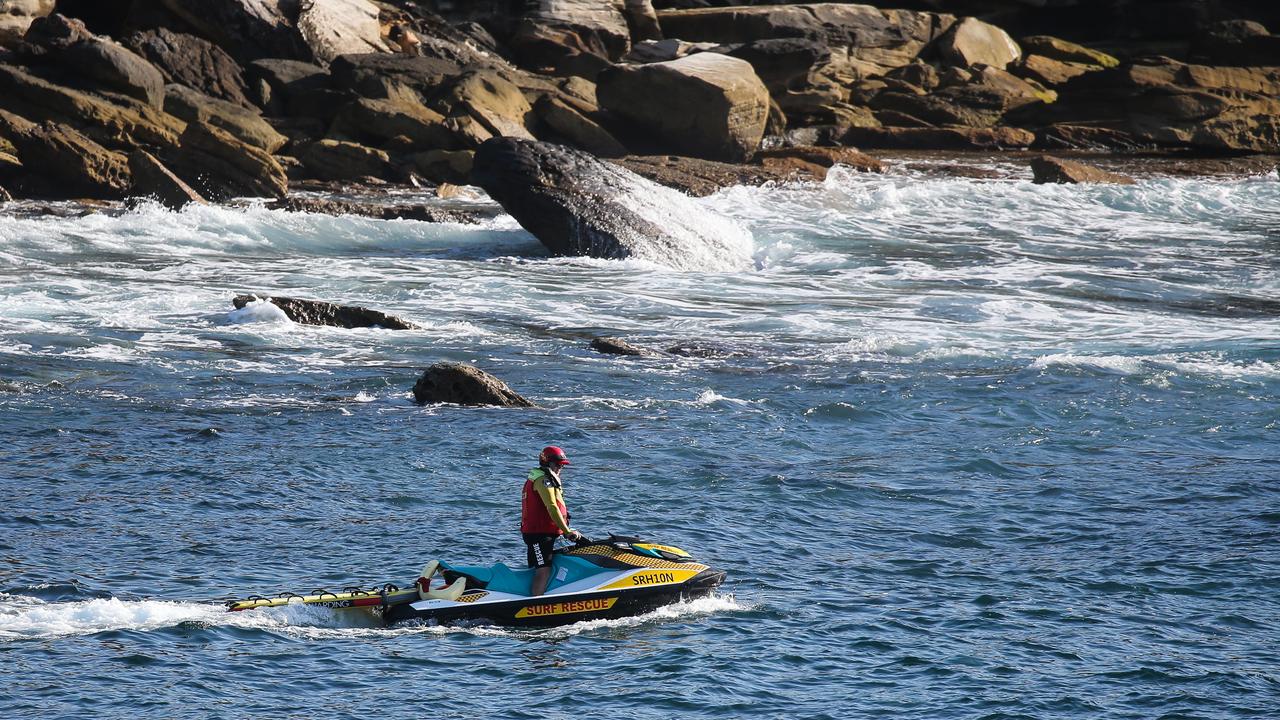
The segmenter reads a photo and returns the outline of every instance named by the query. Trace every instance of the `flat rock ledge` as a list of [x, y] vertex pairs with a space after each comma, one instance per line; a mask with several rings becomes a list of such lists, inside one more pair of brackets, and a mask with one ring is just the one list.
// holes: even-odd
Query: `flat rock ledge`
[[347, 306], [321, 301], [284, 297], [249, 294], [235, 297], [232, 302], [237, 310], [254, 301], [265, 300], [280, 308], [291, 321], [301, 324], [340, 327], [349, 329], [375, 327], [397, 330], [419, 329], [417, 325], [401, 318], [377, 311], [358, 306]]
[[490, 374], [464, 363], [438, 363], [429, 367], [417, 381], [412, 389], [415, 400], [418, 404], [447, 403], [471, 406], [534, 407], [533, 403], [510, 388], [507, 384]]
[[1034, 178], [1033, 182], [1037, 184], [1059, 183], [1064, 184], [1093, 183], [1126, 184], [1130, 185], [1135, 183], [1134, 179], [1125, 175], [1110, 172], [1084, 163], [1047, 156], [1041, 156], [1032, 159], [1030, 163]]

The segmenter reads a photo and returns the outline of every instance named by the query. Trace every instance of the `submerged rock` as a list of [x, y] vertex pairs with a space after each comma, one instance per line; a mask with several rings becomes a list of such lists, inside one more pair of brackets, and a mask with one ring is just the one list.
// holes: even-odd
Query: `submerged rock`
[[251, 294], [238, 296], [233, 299], [234, 305], [238, 310], [257, 300], [266, 300], [282, 310], [293, 322], [301, 324], [329, 326], [347, 328], [380, 327], [386, 329], [416, 329], [418, 326], [406, 320], [374, 310], [356, 306], [344, 306], [326, 302], [285, 297], [261, 296]]
[[493, 376], [472, 366], [461, 363], [437, 363], [427, 369], [413, 387], [414, 398], [419, 404], [434, 403], [450, 403], [475, 406], [534, 407], [533, 403], [514, 391], [505, 383]]
[[649, 350], [633, 345], [622, 339], [613, 337], [598, 337], [591, 340], [590, 347], [594, 350], [603, 354], [608, 354], [630, 356], [646, 356], [655, 354]]
[[708, 212], [688, 197], [583, 152], [552, 144], [509, 138], [493, 138], [482, 145], [476, 155], [471, 178], [555, 255], [585, 256], [614, 259], [638, 258], [685, 270], [742, 269], [751, 267], [750, 238], [741, 228]]

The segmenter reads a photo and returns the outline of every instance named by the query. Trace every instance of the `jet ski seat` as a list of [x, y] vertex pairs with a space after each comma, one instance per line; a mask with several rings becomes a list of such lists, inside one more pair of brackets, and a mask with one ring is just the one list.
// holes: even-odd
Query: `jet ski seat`
[[514, 570], [502, 563], [487, 567], [453, 567], [441, 564], [441, 574], [447, 580], [455, 583], [459, 580], [464, 580], [466, 589], [486, 589], [492, 591], [510, 593], [518, 595], [529, 595], [533, 576], [533, 569]]

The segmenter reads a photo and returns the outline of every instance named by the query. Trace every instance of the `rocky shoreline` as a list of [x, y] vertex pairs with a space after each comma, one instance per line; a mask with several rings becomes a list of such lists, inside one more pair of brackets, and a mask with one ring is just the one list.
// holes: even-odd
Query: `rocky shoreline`
[[[312, 2], [209, 0], [198, 13], [179, 0], [60, 1], [0, 0], [0, 200], [121, 200], [150, 196], [169, 206], [265, 197], [284, 209], [465, 222], [467, 212], [389, 209], [375, 199], [387, 189], [506, 185], [495, 197], [555, 253], [620, 254], [615, 243], [566, 244], [563, 228], [535, 230], [540, 214], [519, 211], [531, 199], [508, 186], [548, 175], [534, 155], [593, 176], [556, 184], [556, 192], [591, 199], [645, 179], [697, 196], [730, 185], [820, 179], [836, 164], [868, 173], [898, 167], [979, 177], [973, 159], [995, 156], [1028, 167], [1042, 154], [1099, 168], [1064, 173], [1058, 160], [1037, 160], [1037, 181], [1084, 182], [1157, 174], [1254, 175], [1274, 171], [1280, 151], [1280, 39], [1262, 24], [1280, 13], [1226, 3], [1158, 23], [1149, 20], [1169, 3], [1113, 2], [1107, 11], [1129, 24], [1107, 28], [1010, 1], [770, 4], [712, 8], [719, 3], [649, 0], [502, 2], [323, 0]], [[529, 148], [559, 146], [564, 152], [504, 156], [503, 167], [526, 163], [523, 180], [472, 167], [499, 138]], [[338, 185], [359, 190], [360, 202], [303, 198], [298, 190]], [[560, 202], [578, 221], [591, 203]], [[1083, 13], [1097, 3], [1065, 2]]]

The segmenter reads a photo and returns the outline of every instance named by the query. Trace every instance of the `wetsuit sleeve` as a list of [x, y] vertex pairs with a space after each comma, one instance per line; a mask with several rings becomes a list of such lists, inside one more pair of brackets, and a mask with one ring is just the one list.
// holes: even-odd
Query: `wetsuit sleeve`
[[567, 534], [571, 531], [567, 522], [562, 516], [556, 503], [556, 499], [551, 488], [547, 486], [546, 481], [540, 480], [533, 483], [535, 490], [543, 502], [551, 519], [562, 532]]

